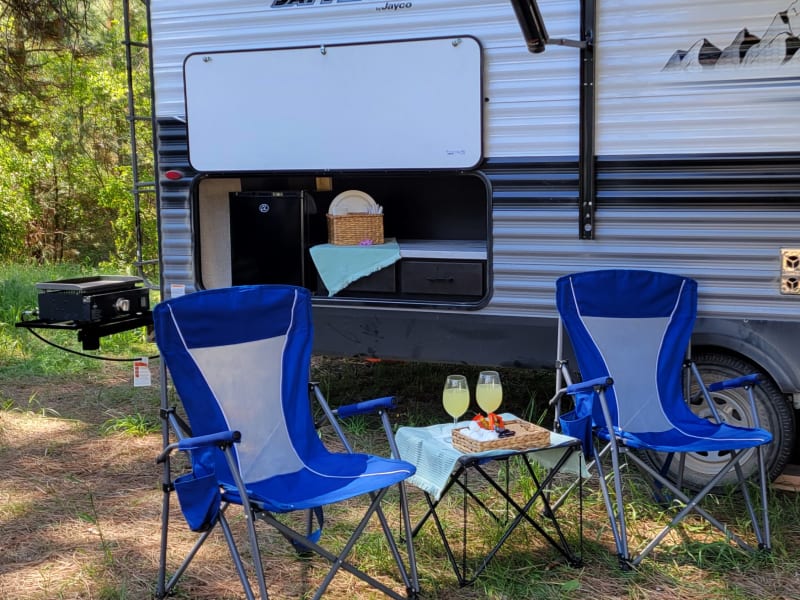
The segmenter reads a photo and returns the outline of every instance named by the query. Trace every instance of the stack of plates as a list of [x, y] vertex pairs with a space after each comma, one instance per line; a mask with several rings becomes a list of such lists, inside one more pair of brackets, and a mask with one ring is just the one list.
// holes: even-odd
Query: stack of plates
[[382, 214], [382, 207], [378, 205], [370, 195], [360, 190], [348, 190], [337, 195], [330, 204], [328, 214], [336, 216], [351, 214]]

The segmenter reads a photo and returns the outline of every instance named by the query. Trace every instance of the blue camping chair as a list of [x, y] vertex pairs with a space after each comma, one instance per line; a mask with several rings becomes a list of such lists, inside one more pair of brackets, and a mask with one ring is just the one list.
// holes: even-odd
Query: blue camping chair
[[[698, 369], [685, 359], [696, 315], [697, 285], [692, 279], [669, 274], [638, 270], [604, 270], [566, 275], [556, 282], [557, 307], [577, 360], [582, 382], [572, 384], [565, 361], [559, 360], [560, 375], [567, 383], [560, 395], [572, 397], [575, 409], [558, 415], [563, 431], [582, 439], [587, 457], [591, 457], [604, 499], [621, 565], [624, 569], [639, 564], [688, 514], [697, 513], [744, 549], [752, 548], [703, 508], [700, 502], [732, 472], [741, 491], [759, 548], [770, 549], [770, 536], [767, 506], [767, 484], [763, 448], [773, 439], [769, 432], [760, 428], [752, 391], [758, 377], [751, 375], [703, 386]], [[678, 509], [672, 520], [635, 555], [629, 551], [622, 482], [635, 473], [622, 467], [632, 463], [651, 485], [657, 499]], [[749, 395], [753, 428], [733, 427], [721, 421], [710, 399], [710, 392], [744, 386]], [[693, 497], [682, 483], [682, 470], [687, 452], [708, 452], [730, 457]], [[743, 456], [755, 450], [759, 467], [760, 519], [756, 515], [741, 464]], [[701, 397], [708, 403], [713, 419], [701, 418], [692, 412], [682, 391], [687, 369], [699, 386]], [[602, 462], [604, 454], [610, 454], [611, 469], [608, 473]]]
[[[156, 340], [189, 422], [185, 422], [172, 407], [163, 409], [166, 448], [158, 459], [164, 464], [162, 550], [157, 597], [169, 595], [201, 546], [217, 525], [222, 529], [247, 598], [255, 597], [225, 512], [232, 504], [243, 507], [259, 597], [268, 597], [255, 524], [256, 517], [277, 529], [302, 554], [317, 553], [332, 563], [314, 598], [321, 597], [340, 567], [394, 598], [417, 595], [419, 588], [411, 536], [407, 535], [406, 564], [380, 505], [388, 489], [399, 486], [403, 527], [410, 532], [404, 481], [416, 471], [411, 463], [353, 452], [335, 418], [371, 412], [380, 413], [394, 456], [398, 456], [385, 410], [392, 408], [393, 398], [385, 398], [331, 410], [317, 386], [308, 382], [312, 343], [311, 304], [309, 290], [290, 286], [266, 285], [207, 290], [162, 302], [154, 310]], [[374, 516], [379, 520], [406, 592], [399, 593], [347, 561], [352, 547]], [[369, 507], [347, 543], [337, 553], [321, 547], [323, 507], [359, 496], [367, 498]], [[174, 486], [183, 516], [191, 529], [200, 532], [198, 542], [166, 583], [167, 537], [170, 491]], [[331, 453], [321, 442], [310, 408], [313, 395], [345, 444], [345, 452]], [[192, 471], [172, 479], [169, 457], [174, 450], [189, 452]], [[302, 532], [287, 525], [293, 521], [279, 516], [305, 510]], [[170, 430], [178, 439], [171, 444]]]

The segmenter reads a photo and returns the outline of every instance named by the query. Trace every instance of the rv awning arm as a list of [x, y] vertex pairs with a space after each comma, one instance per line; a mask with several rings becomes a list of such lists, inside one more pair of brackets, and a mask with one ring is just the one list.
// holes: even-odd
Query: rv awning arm
[[545, 50], [546, 45], [558, 45], [582, 49], [589, 48], [592, 44], [591, 39], [581, 40], [574, 40], [562, 38], [550, 38], [548, 34], [536, 0], [510, 0], [517, 18], [529, 51], [533, 53], [539, 53]]
[[596, 0], [581, 0], [581, 19], [583, 40], [575, 40], [549, 37], [536, 0], [510, 0], [513, 7], [528, 49], [531, 53], [542, 53], [548, 44], [577, 48], [581, 50], [579, 114], [578, 198], [579, 208], [579, 239], [592, 240], [595, 236], [596, 178], [595, 149], [595, 71], [593, 38], [596, 25]]
[[548, 38], [545, 43], [551, 45], [558, 45], [581, 49], [585, 49], [591, 46], [592, 44], [590, 40], [574, 40], [562, 38]]

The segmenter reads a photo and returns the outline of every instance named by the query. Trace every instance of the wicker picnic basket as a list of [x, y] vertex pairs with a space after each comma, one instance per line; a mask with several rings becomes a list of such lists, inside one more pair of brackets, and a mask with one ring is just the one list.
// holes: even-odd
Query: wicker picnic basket
[[350, 213], [345, 215], [327, 215], [328, 233], [329, 243], [337, 245], [384, 244], [383, 223], [383, 214]]
[[452, 434], [452, 443], [455, 448], [465, 453], [474, 453], [492, 450], [521, 450], [544, 447], [550, 445], [550, 431], [542, 427], [523, 420], [510, 420], [505, 423], [505, 427], [515, 432], [513, 436], [486, 441], [478, 441], [462, 433], [468, 428], [453, 429]]

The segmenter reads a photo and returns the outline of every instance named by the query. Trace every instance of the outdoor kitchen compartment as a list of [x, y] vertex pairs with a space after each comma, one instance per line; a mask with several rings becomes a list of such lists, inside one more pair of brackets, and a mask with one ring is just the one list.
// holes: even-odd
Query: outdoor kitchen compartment
[[[203, 178], [196, 186], [194, 204], [199, 242], [196, 246], [198, 274], [204, 288], [254, 284], [293, 284], [311, 289], [318, 304], [363, 302], [424, 307], [447, 305], [477, 309], [489, 298], [491, 273], [489, 268], [491, 197], [488, 181], [480, 173], [424, 172], [387, 173], [353, 172], [349, 173], [257, 173]], [[330, 243], [326, 217], [337, 196], [351, 190], [367, 195], [383, 208], [384, 238], [399, 247], [398, 261], [357, 279], [331, 296], [312, 259], [311, 248]]]
[[92, 323], [105, 322], [149, 311], [149, 290], [141, 286], [142, 281], [139, 277], [123, 276], [96, 276], [37, 283], [38, 296], [39, 318], [45, 322], [60, 322], [73, 321], [81, 323]]

